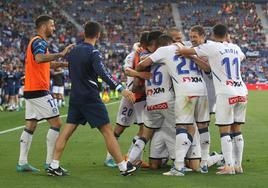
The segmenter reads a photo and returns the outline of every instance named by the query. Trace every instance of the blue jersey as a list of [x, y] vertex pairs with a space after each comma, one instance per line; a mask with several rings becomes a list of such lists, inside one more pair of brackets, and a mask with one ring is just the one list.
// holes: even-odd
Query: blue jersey
[[16, 78], [15, 76], [15, 72], [11, 71], [12, 72], [7, 71], [3, 73], [3, 77], [5, 82], [5, 85], [9, 87], [11, 86], [15, 86], [15, 82]]
[[87, 43], [83, 43], [76, 46], [67, 56], [67, 60], [69, 63], [69, 71], [71, 82], [70, 103], [77, 103], [84, 104], [101, 102], [99, 94], [98, 82], [97, 81], [98, 75], [109, 85], [111, 89], [122, 89], [122, 86], [113, 79], [111, 75], [106, 69], [102, 61], [101, 55], [99, 51], [95, 49], [93, 45]]
[[16, 72], [15, 75], [15, 85], [16, 87], [20, 87], [21, 85], [21, 77], [23, 77], [23, 73], [21, 72]]

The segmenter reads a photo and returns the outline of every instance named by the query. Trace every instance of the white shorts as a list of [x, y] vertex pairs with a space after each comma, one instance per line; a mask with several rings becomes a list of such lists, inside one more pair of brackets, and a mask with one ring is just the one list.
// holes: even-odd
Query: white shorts
[[197, 126], [196, 125], [195, 123], [194, 125], [195, 129], [195, 133], [193, 139], [193, 141], [186, 155], [186, 159], [190, 160], [195, 159], [201, 159], [201, 150], [200, 141], [200, 137]]
[[53, 86], [52, 91], [53, 94], [60, 94], [64, 95], [64, 86]]
[[136, 124], [140, 124], [139, 125], [144, 123], [144, 113], [145, 111], [146, 101], [139, 101], [141, 102], [134, 103], [135, 118], [134, 121]]
[[167, 158], [168, 159], [175, 159], [175, 143], [176, 133], [175, 122], [174, 120], [174, 124], [171, 125], [171, 124], [165, 121], [164, 120], [164, 125], [158, 130], [155, 131], [153, 136], [151, 140], [150, 147], [150, 151], [149, 158], [152, 159], [157, 159], [155, 160]]
[[209, 122], [209, 111], [208, 100], [207, 96], [176, 96], [175, 108], [176, 124], [182, 124], [180, 125], [188, 124], [192, 124], [195, 122], [200, 123], [205, 122]]
[[175, 123], [174, 106], [174, 102], [166, 102], [168, 103], [163, 103], [159, 105], [149, 106], [146, 107], [144, 115], [144, 126], [153, 129], [158, 129], [164, 126], [164, 121], [167, 123], [172, 125], [173, 124], [175, 128]]
[[52, 96], [49, 94], [47, 95], [42, 97], [31, 99], [26, 99], [25, 102], [25, 119], [28, 120], [36, 120], [38, 121], [43, 119], [47, 119], [59, 116], [59, 111]]
[[120, 125], [125, 127], [129, 127], [134, 121], [135, 117], [134, 105], [125, 98], [123, 97], [121, 100], [118, 112], [117, 117], [116, 123]]
[[245, 123], [246, 112], [247, 104], [247, 96], [238, 96], [222, 95], [218, 95], [216, 101], [216, 115], [215, 113], [216, 120], [215, 124], [220, 126], [223, 125], [230, 125], [234, 123], [241, 123], [241, 124]]

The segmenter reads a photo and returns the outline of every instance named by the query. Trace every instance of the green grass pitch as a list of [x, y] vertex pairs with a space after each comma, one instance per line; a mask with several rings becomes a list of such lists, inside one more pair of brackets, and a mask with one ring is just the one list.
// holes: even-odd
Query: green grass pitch
[[[243, 128], [243, 132], [245, 140], [245, 147], [243, 164], [245, 173], [241, 175], [227, 176], [219, 176], [215, 175], [216, 167], [210, 168], [208, 174], [192, 173], [187, 173], [185, 177], [165, 177], [160, 174], [165, 171], [169, 170], [168, 168], [157, 171], [145, 170], [140, 170], [132, 176], [128, 177], [121, 177], [118, 170], [108, 168], [103, 165], [103, 161], [106, 155], [105, 145], [101, 135], [97, 130], [88, 128], [90, 126], [81, 126], [75, 133], [68, 144], [62, 158], [61, 165], [71, 172], [71, 176], [65, 177], [48, 177], [45, 173], [43, 169], [46, 151], [46, 135], [48, 127], [47, 123], [40, 124], [33, 137], [33, 141], [29, 155], [29, 162], [36, 167], [43, 170], [38, 174], [26, 173], [16, 173], [15, 168], [19, 153], [19, 139], [22, 129], [0, 135], [0, 187], [6, 188], [33, 187], [47, 188], [51, 187], [55, 188], [60, 187], [66, 188], [73, 187], [89, 187], [96, 188], [100, 187], [107, 188], [112, 187], [121, 188], [130, 188], [149, 187], [156, 188], [164, 187], [169, 188], [173, 187], [194, 188], [200, 188], [204, 187], [208, 188], [221, 187], [229, 188], [250, 187], [263, 188], [268, 187], [268, 146], [267, 142], [268, 134], [268, 91], [251, 91], [249, 94], [249, 101], [247, 115], [247, 123]], [[24, 125], [24, 111], [19, 112], [0, 112], [0, 131], [2, 131]], [[132, 139], [137, 129], [135, 125], [125, 131], [121, 137], [119, 142], [124, 153], [126, 153]], [[217, 128], [213, 124], [214, 120], [213, 118], [210, 128], [212, 140], [211, 151], [220, 149], [219, 136]], [[114, 125], [118, 107], [118, 103], [108, 106], [111, 121]], [[68, 108], [61, 108], [61, 115], [66, 114]], [[145, 159], [149, 156], [146, 148], [144, 156]], [[66, 118], [62, 118], [64, 122]]]

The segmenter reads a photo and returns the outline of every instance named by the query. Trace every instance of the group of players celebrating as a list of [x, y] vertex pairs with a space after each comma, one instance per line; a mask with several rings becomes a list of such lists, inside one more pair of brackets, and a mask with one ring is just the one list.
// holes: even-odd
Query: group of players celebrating
[[[220, 24], [213, 27], [213, 41], [205, 41], [205, 30], [200, 26], [192, 27], [189, 34], [192, 43], [186, 46], [181, 39], [181, 33], [175, 29], [171, 29], [164, 33], [159, 31], [143, 32], [138, 43], [134, 45], [133, 51], [125, 58], [125, 72], [128, 77], [127, 88], [115, 81], [102, 62], [102, 56], [95, 46], [100, 37], [101, 27], [98, 22], [86, 22], [84, 30], [85, 41], [81, 44], [67, 46], [61, 53], [49, 54], [47, 44], [48, 38], [53, 34], [55, 27], [53, 17], [42, 15], [36, 19], [36, 27], [37, 35], [31, 39], [26, 52], [24, 97], [26, 101], [26, 126], [20, 138], [20, 155], [16, 170], [20, 172], [31, 171], [36, 173], [40, 170], [28, 164], [28, 154], [31, 144], [33, 135], [39, 120], [46, 119], [51, 126], [47, 134], [47, 157], [44, 167], [48, 175], [55, 176], [69, 175], [68, 171], [60, 166], [60, 160], [65, 147], [70, 137], [80, 124], [89, 123], [92, 128], [97, 128], [103, 136], [108, 152], [105, 162], [108, 166], [117, 166], [123, 176], [130, 175], [142, 165], [142, 152], [147, 142], [151, 139], [150, 152], [150, 168], [157, 169], [164, 165], [169, 158], [175, 162], [170, 170], [162, 175], [175, 176], [184, 176], [186, 171], [190, 169], [207, 173], [209, 166], [224, 158], [225, 164], [216, 174], [232, 174], [243, 173], [242, 166], [242, 159], [244, 142], [241, 132], [241, 124], [245, 122], [245, 118], [247, 99], [247, 89], [241, 78], [240, 63], [245, 56], [237, 45], [231, 43], [228, 38], [227, 27]], [[72, 84], [70, 95], [67, 120], [63, 130], [59, 133], [61, 125], [58, 108], [49, 92], [50, 72], [50, 66], [55, 67], [68, 66]], [[117, 124], [113, 132], [107, 110], [100, 97], [97, 82], [99, 76], [113, 89], [116, 89], [123, 96], [118, 113]], [[210, 119], [209, 113], [214, 112], [216, 116], [216, 124], [220, 129], [222, 155], [209, 156], [210, 138], [208, 126]], [[129, 150], [127, 160], [122, 154], [117, 140], [126, 128], [134, 122], [139, 124], [140, 128]], [[53, 61], [64, 56], [68, 63], [58, 63]]]
[[[170, 170], [162, 175], [175, 176], [184, 176], [186, 171], [199, 171], [203, 173], [208, 173], [208, 167], [223, 159], [225, 161], [224, 166], [220, 167], [217, 174], [236, 174], [243, 173], [242, 160], [244, 142], [241, 132], [241, 126], [245, 121], [247, 98], [247, 89], [241, 78], [240, 63], [245, 56], [238, 46], [230, 42], [226, 26], [219, 24], [213, 27], [213, 41], [206, 40], [205, 31], [202, 26], [194, 26], [190, 29], [189, 36], [191, 41], [184, 44], [179, 30], [171, 29], [164, 33], [157, 31], [145, 32], [141, 34], [139, 46], [135, 44], [132, 52], [125, 58], [125, 72], [128, 77], [127, 84], [128, 89], [133, 91], [136, 95], [136, 100], [133, 104], [122, 98], [117, 117], [116, 126], [114, 130], [115, 137], [119, 138], [124, 129], [134, 122], [140, 125], [139, 133], [134, 137], [128, 153], [128, 161], [136, 165], [142, 165], [141, 156], [146, 143], [151, 140], [150, 145], [149, 164], [152, 169], [160, 168], [169, 159], [173, 160], [174, 164]], [[221, 137], [221, 145], [222, 155], [217, 154], [212, 156], [209, 155], [210, 141], [209, 125], [210, 117], [214, 112]], [[105, 162], [106, 166], [115, 167], [111, 156], [108, 152]]]

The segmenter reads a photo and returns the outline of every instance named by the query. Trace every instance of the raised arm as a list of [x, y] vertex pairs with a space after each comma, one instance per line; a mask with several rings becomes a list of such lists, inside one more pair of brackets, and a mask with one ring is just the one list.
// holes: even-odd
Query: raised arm
[[46, 53], [47, 47], [47, 43], [46, 43], [40, 39], [36, 39], [32, 44], [32, 52], [37, 63], [43, 63], [53, 61], [57, 59], [65, 56], [74, 46], [74, 44], [71, 44], [66, 47], [62, 52], [58, 53], [48, 54]]

